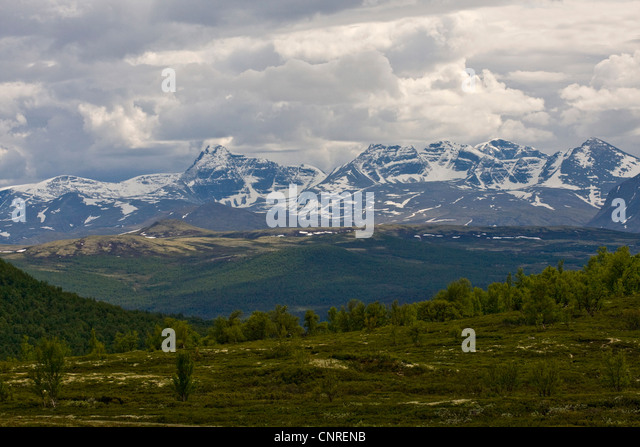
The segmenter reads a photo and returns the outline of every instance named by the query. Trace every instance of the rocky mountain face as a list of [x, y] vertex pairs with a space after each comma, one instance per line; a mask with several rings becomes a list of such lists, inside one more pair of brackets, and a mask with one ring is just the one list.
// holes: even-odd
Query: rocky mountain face
[[250, 207], [263, 200], [270, 191], [287, 189], [290, 183], [298, 185], [300, 189], [307, 189], [315, 184], [324, 177], [324, 172], [314, 167], [306, 165], [296, 166], [282, 166], [269, 160], [256, 158], [249, 158], [243, 155], [232, 154], [225, 148], [220, 145], [212, 149], [208, 147], [203, 151], [195, 161], [179, 178], [179, 183], [187, 188], [197, 199], [204, 202], [214, 200], [235, 207]]
[[609, 190], [628, 178], [640, 173], [640, 160], [599, 139], [591, 138], [578, 147], [551, 155], [508, 141], [497, 139], [474, 146], [462, 145], [446, 141], [431, 144], [422, 149], [410, 147], [372, 145], [355, 159], [333, 171], [315, 188], [318, 192], [366, 190], [376, 192], [376, 222], [416, 223], [421, 222], [446, 222], [452, 224], [471, 225], [586, 225], [604, 204], [604, 198]]
[[640, 175], [629, 179], [614, 187], [609, 193], [604, 204], [601, 209], [593, 219], [589, 222], [589, 226], [640, 233]]
[[[354, 159], [327, 174], [310, 165], [283, 166], [271, 161], [232, 153], [222, 146], [207, 147], [183, 173], [143, 175], [118, 183], [111, 183], [71, 176], [60, 176], [34, 184], [7, 187], [0, 190], [0, 244], [37, 243], [57, 239], [95, 234], [112, 234], [133, 231], [161, 219], [180, 219], [213, 230], [266, 228], [267, 195], [274, 191], [286, 192], [290, 184], [297, 185], [299, 193], [305, 190], [316, 193], [373, 192], [375, 196], [375, 222], [415, 223], [436, 222], [465, 225], [604, 225], [609, 191], [640, 175], [640, 160], [599, 139], [591, 138], [578, 147], [549, 155], [530, 147], [499, 139], [473, 146], [444, 141], [432, 143], [424, 147], [371, 145]], [[25, 200], [25, 222], [15, 215], [16, 200]], [[636, 203], [630, 198], [628, 216], [634, 216]]]

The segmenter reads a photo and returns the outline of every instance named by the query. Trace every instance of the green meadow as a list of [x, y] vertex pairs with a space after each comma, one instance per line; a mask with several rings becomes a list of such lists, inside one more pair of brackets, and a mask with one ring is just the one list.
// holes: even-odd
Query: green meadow
[[[147, 426], [162, 425], [195, 426], [418, 426], [640, 426], [640, 331], [622, 317], [626, 309], [640, 307], [640, 295], [604, 302], [605, 308], [593, 316], [585, 314], [567, 321], [540, 327], [518, 324], [519, 312], [509, 312], [442, 322], [425, 322], [416, 336], [411, 327], [385, 326], [377, 329], [197, 347], [189, 350], [195, 360], [193, 376], [197, 387], [185, 403], [176, 399], [171, 378], [175, 371], [176, 353], [140, 350], [108, 355], [100, 360], [85, 356], [68, 357], [58, 406], [45, 408], [33, 391], [28, 374], [34, 362], [4, 361], [0, 366], [0, 377], [11, 395], [0, 404], [0, 426]], [[606, 354], [618, 354], [626, 361], [628, 381], [616, 390]], [[468, 327], [476, 330], [476, 352], [462, 352], [461, 330]], [[553, 371], [558, 374], [547, 393], [539, 376]]]
[[[248, 301], [230, 302], [238, 309], [212, 319], [194, 319], [128, 310], [68, 292], [33, 277], [3, 260], [0, 266], [0, 426], [245, 426], [249, 427], [496, 426], [639, 426], [640, 418], [640, 256], [624, 245], [613, 252], [602, 246], [577, 268], [578, 258], [525, 272], [515, 261], [519, 249], [531, 259], [548, 259], [579, 246], [589, 251], [599, 238], [583, 243], [583, 234], [568, 229], [537, 231], [541, 239], [515, 239], [526, 230], [519, 229], [505, 246], [514, 251], [508, 254], [492, 240], [479, 238], [476, 230], [452, 229], [451, 240], [468, 239], [458, 248], [415, 240], [415, 229], [391, 228], [365, 244], [333, 234], [334, 245], [309, 238], [264, 238], [265, 234], [203, 237], [146, 242], [140, 238], [93, 239], [83, 244], [71, 241], [35, 248], [21, 261], [54, 263], [64, 258], [59, 250], [90, 250], [92, 254], [72, 254], [68, 259], [105, 273], [111, 266], [136, 265], [150, 275], [176, 275], [175, 271], [156, 271], [160, 257], [125, 256], [136, 243], [153, 250], [183, 249], [191, 244], [223, 245], [235, 257], [216, 266], [225, 274], [215, 277], [228, 287], [252, 282], [284, 286], [302, 277], [276, 274], [286, 262], [306, 267], [312, 284], [330, 272], [329, 278], [350, 277], [347, 265], [340, 271], [330, 260], [350, 260], [374, 279], [376, 270], [394, 272], [397, 264], [383, 265], [384, 254], [427, 270], [435, 264], [434, 253], [453, 264], [475, 249], [483, 253], [471, 261], [496, 257], [515, 272], [481, 287], [455, 270], [455, 277], [436, 292], [416, 300], [395, 300], [390, 304], [374, 298], [375, 285], [369, 285], [372, 297], [362, 299], [337, 289], [326, 314], [307, 306], [302, 319], [295, 312], [307, 303], [289, 302], [274, 294], [275, 308], [241, 312]], [[177, 352], [162, 352], [162, 328], [175, 329]], [[464, 329], [475, 331], [475, 352], [464, 352], [471, 342]], [[178, 265], [182, 255], [165, 259]], [[474, 261], [462, 266], [473, 274]], [[95, 254], [111, 244], [106, 256]], [[186, 385], [179, 394], [179, 376]], [[587, 232], [605, 238], [609, 233]], [[111, 250], [120, 242], [118, 255]], [[239, 255], [238, 246], [250, 254]], [[179, 358], [186, 367], [178, 370]]]

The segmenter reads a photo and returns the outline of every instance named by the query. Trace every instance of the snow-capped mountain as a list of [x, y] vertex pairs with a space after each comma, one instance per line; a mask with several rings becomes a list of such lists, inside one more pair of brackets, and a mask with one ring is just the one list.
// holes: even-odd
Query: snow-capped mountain
[[[197, 219], [205, 228], [223, 230], [230, 228], [218, 218], [222, 216], [238, 229], [255, 229], [260, 227], [256, 222], [261, 221], [266, 228], [265, 219], [248, 210], [239, 210], [235, 207], [264, 207], [266, 195], [273, 190], [287, 188], [290, 183], [296, 183], [302, 190], [314, 185], [326, 176], [321, 170], [310, 166], [282, 166], [272, 161], [233, 154], [220, 145], [214, 148], [207, 147], [184, 173], [143, 175], [118, 183], [103, 182], [72, 176], [60, 176], [34, 184], [21, 185], [0, 189], [0, 233], [0, 243], [31, 243], [92, 234], [128, 232], [163, 218], [180, 218], [188, 222]], [[15, 198], [25, 200], [28, 219], [24, 222], [13, 222], [11, 216], [14, 209], [12, 203]], [[206, 206], [218, 201], [220, 206]]]
[[462, 145], [446, 141], [434, 143], [420, 149], [411, 147], [372, 145], [352, 161], [336, 169], [316, 187], [316, 191], [349, 192], [365, 189], [377, 193], [377, 219], [382, 222], [436, 222], [488, 224], [560, 224], [583, 225], [603, 205], [605, 196], [610, 189], [627, 178], [640, 173], [640, 160], [596, 138], [590, 138], [580, 146], [551, 156], [530, 147], [500, 139], [495, 139], [474, 146]]
[[589, 222], [589, 226], [625, 231], [636, 232], [640, 232], [640, 174], [623, 182], [612, 189], [609, 193], [604, 204], [596, 216]]
[[[371, 145], [353, 160], [335, 169], [328, 175], [310, 165], [283, 166], [269, 160], [231, 153], [223, 146], [207, 147], [184, 173], [143, 175], [118, 183], [103, 182], [72, 176], [60, 176], [37, 183], [0, 189], [0, 243], [30, 243], [89, 234], [127, 232], [163, 218], [197, 219], [200, 223], [212, 219], [209, 228], [227, 228], [215, 222], [217, 216], [232, 219], [237, 230], [259, 227], [255, 214], [266, 211], [266, 196], [273, 191], [285, 192], [290, 184], [298, 184], [298, 193], [305, 190], [336, 193], [372, 190], [376, 196], [375, 223], [391, 222], [410, 223], [439, 222], [464, 225], [586, 225], [604, 204], [607, 193], [625, 180], [640, 174], [640, 160], [596, 138], [591, 138], [578, 147], [549, 155], [527, 146], [496, 138], [474, 146], [445, 141], [434, 142], [423, 147]], [[12, 203], [17, 197], [27, 202], [27, 222], [15, 222], [11, 219]], [[224, 208], [208, 206], [212, 201], [228, 206]]]
[[469, 146], [445, 141], [434, 143], [423, 149], [418, 150], [413, 147], [371, 145], [355, 159], [331, 172], [317, 187], [322, 191], [355, 191], [379, 184], [409, 183], [439, 181], [445, 181], [463, 179], [468, 175], [469, 168], [475, 164], [482, 155]]
[[0, 191], [9, 189], [29, 197], [34, 200], [41, 201], [51, 200], [68, 193], [78, 193], [97, 200], [133, 198], [147, 198], [151, 194], [160, 190], [164, 187], [174, 184], [179, 177], [179, 174], [153, 174], [135, 177], [119, 183], [102, 182], [74, 176], [62, 175], [35, 184], [19, 185], [0, 189]]
[[597, 138], [590, 138], [580, 146], [565, 152], [554, 154], [549, 160], [542, 173], [540, 186], [574, 190], [577, 196], [593, 206], [600, 208], [604, 203], [606, 194], [616, 185], [625, 179], [640, 174], [640, 160]]
[[517, 189], [538, 184], [540, 174], [549, 156], [528, 146], [522, 146], [512, 142], [500, 139], [496, 139], [475, 146], [476, 151], [481, 154], [478, 162], [471, 167], [466, 182], [482, 188], [506, 190]]
[[319, 186], [322, 190], [344, 189], [349, 190], [357, 190], [377, 184], [449, 181], [462, 180], [471, 187], [482, 189], [510, 189], [536, 185], [540, 174], [549, 156], [535, 149], [503, 140], [497, 139], [473, 147], [445, 141], [434, 143], [420, 149], [409, 147], [372, 145], [355, 159], [333, 171]]
[[297, 184], [301, 190], [314, 186], [326, 176], [322, 171], [309, 165], [293, 166], [283, 166], [269, 160], [257, 158], [250, 158], [243, 155], [232, 154], [222, 146], [217, 146], [213, 148], [207, 147], [187, 170], [180, 177], [179, 181], [185, 185], [193, 194], [204, 202], [214, 200], [235, 207], [248, 207], [264, 203], [264, 199], [271, 191], [287, 189], [289, 184]]
[[535, 186], [579, 191], [578, 195], [590, 204], [599, 207], [603, 202], [598, 192], [607, 192], [614, 185], [625, 179], [640, 173], [640, 159], [630, 155], [599, 139], [592, 138], [576, 148], [550, 156], [533, 148], [500, 139], [495, 139], [472, 147], [445, 141], [431, 144], [423, 149], [411, 147], [372, 145], [355, 159], [334, 170], [318, 187], [323, 190], [357, 190], [379, 184], [463, 180], [468, 186], [480, 189], [517, 190]]

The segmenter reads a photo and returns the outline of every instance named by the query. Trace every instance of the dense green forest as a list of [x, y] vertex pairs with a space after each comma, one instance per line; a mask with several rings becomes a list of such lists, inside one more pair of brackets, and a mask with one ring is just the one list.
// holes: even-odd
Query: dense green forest
[[[0, 426], [28, 425], [105, 426], [139, 425], [290, 426], [547, 426], [551, 425], [596, 426], [639, 425], [640, 366], [635, 360], [640, 352], [640, 258], [624, 247], [612, 252], [603, 248], [580, 270], [565, 270], [562, 262], [531, 275], [520, 271], [482, 290], [463, 277], [435, 294], [431, 300], [385, 305], [375, 301], [346, 300], [344, 305], [331, 308], [325, 321], [311, 309], [300, 320], [283, 305], [244, 316], [238, 311], [200, 325], [183, 319], [160, 316], [138, 323], [130, 313], [116, 314], [131, 320], [118, 327], [111, 343], [105, 344], [108, 325], [82, 328], [78, 333], [46, 333], [47, 339], [24, 341], [16, 348], [19, 359], [0, 360]], [[20, 290], [31, 290], [31, 307], [43, 309], [39, 296], [65, 301], [69, 296], [2, 263], [2, 291], [20, 302]], [[175, 328], [178, 353], [160, 351], [165, 326]], [[477, 336], [477, 351], [464, 353], [463, 328], [473, 328]], [[49, 382], [55, 384], [55, 395], [48, 391], [46, 353], [61, 368]], [[64, 357], [64, 345], [74, 343], [74, 334], [83, 339], [81, 356]], [[60, 315], [73, 315], [71, 304], [56, 307]], [[46, 319], [45, 313], [33, 321], [34, 326]]]
[[[465, 277], [449, 284], [447, 288], [439, 291], [431, 299], [413, 303], [399, 304], [397, 300], [389, 307], [376, 301], [367, 303], [354, 299], [339, 308], [333, 307], [328, 311], [327, 322], [318, 324], [319, 316], [309, 309], [304, 317], [305, 333], [332, 332], [346, 332], [366, 329], [370, 330], [387, 325], [398, 326], [418, 325], [422, 322], [439, 322], [512, 311], [518, 311], [518, 317], [512, 319], [513, 324], [526, 324], [541, 327], [556, 322], [566, 322], [584, 313], [591, 315], [600, 310], [607, 300], [640, 293], [640, 254], [631, 255], [628, 247], [621, 247], [611, 253], [603, 246], [581, 270], [565, 270], [561, 260], [556, 267], [549, 266], [540, 273], [526, 275], [520, 267], [515, 275], [509, 274], [504, 282], [491, 283], [486, 290], [475, 286]], [[226, 317], [218, 317], [208, 333], [217, 343], [224, 343], [275, 337], [283, 331], [288, 334], [303, 334], [303, 328], [295, 325], [283, 327], [282, 307], [277, 307], [275, 311], [267, 313], [256, 311], [247, 319], [241, 322], [239, 310]], [[640, 309], [627, 309], [622, 316], [631, 326], [640, 328]]]
[[[21, 344], [34, 345], [36, 340], [45, 337], [58, 337], [66, 341], [74, 354], [82, 354], [88, 351], [91, 331], [95, 330], [109, 349], [116, 349], [116, 338], [120, 340], [120, 346], [125, 342], [121, 340], [127, 333], [130, 339], [134, 332], [140, 335], [153, 331], [154, 327], [165, 319], [163, 315], [137, 311], [127, 311], [113, 305], [84, 298], [37, 280], [5, 261], [0, 260], [0, 341], [0, 358], [19, 355], [21, 351]], [[144, 345], [140, 339], [132, 344], [135, 349]]]
[[[560, 321], [566, 322], [583, 313], [591, 315], [600, 310], [607, 299], [640, 293], [640, 255], [631, 255], [627, 246], [610, 253], [604, 246], [581, 270], [564, 270], [562, 261], [555, 267], [549, 266], [540, 273], [527, 275], [520, 268], [515, 275], [509, 274], [505, 281], [492, 283], [485, 289], [474, 287], [466, 277], [452, 282], [429, 299], [412, 303], [384, 305], [377, 301], [364, 302], [353, 298], [339, 308], [333, 306], [323, 318], [312, 310], [307, 310], [302, 321], [291, 313], [286, 305], [278, 305], [271, 311], [255, 311], [246, 319], [238, 309], [226, 317], [218, 317], [208, 323], [195, 320], [195, 329], [183, 319], [137, 311], [127, 311], [115, 306], [80, 297], [37, 280], [7, 263], [0, 260], [0, 333], [4, 342], [0, 349], [0, 356], [18, 355], [32, 340], [54, 335], [66, 341], [74, 353], [81, 354], [90, 351], [89, 336], [92, 329], [112, 353], [144, 348], [160, 349], [162, 328], [176, 327], [181, 346], [193, 346], [308, 335], [330, 332], [346, 332], [366, 329], [370, 330], [384, 326], [413, 326], [417, 332], [421, 323], [446, 321], [511, 311], [519, 312], [511, 323], [541, 326]], [[640, 309], [628, 309], [623, 318], [640, 326]]]
[[388, 307], [396, 300], [406, 303], [428, 300], [451, 283], [465, 276], [475, 286], [486, 290], [491, 283], [504, 281], [510, 271], [515, 275], [520, 266], [526, 274], [536, 273], [564, 259], [564, 270], [580, 270], [601, 245], [613, 250], [620, 246], [629, 246], [632, 252], [640, 251], [639, 239], [633, 234], [601, 230], [568, 228], [492, 228], [380, 225], [370, 239], [357, 239], [347, 233], [307, 236], [294, 229], [266, 231], [193, 234], [193, 227], [182, 228], [174, 225], [170, 232], [147, 230], [155, 239], [135, 235], [95, 236], [28, 247], [23, 253], [3, 253], [2, 257], [36, 278], [70, 291], [129, 309], [194, 316], [209, 320], [239, 310], [247, 317], [254, 311], [266, 312], [286, 303], [290, 313], [302, 318], [307, 310], [312, 310], [325, 319], [329, 309], [354, 299], [367, 303], [378, 301]]

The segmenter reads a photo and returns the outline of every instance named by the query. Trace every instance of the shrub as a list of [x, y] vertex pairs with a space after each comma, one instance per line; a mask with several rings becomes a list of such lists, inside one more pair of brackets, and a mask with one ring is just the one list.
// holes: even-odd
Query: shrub
[[329, 372], [320, 380], [319, 391], [320, 393], [327, 396], [330, 403], [337, 396], [339, 389], [339, 382], [337, 377], [334, 372]]
[[391, 324], [390, 335], [391, 344], [392, 346], [396, 346], [397, 345], [398, 333], [398, 326], [394, 324]]
[[125, 334], [118, 332], [116, 333], [114, 341], [114, 348], [116, 352], [122, 353], [132, 351], [138, 349], [139, 337], [137, 331], [129, 331]]
[[176, 362], [177, 372], [172, 378], [175, 391], [178, 399], [184, 402], [188, 400], [189, 395], [193, 392], [195, 385], [192, 376], [194, 368], [194, 362], [189, 353], [184, 351], [178, 353]]
[[501, 375], [501, 379], [502, 385], [504, 390], [509, 393], [514, 391], [518, 385], [519, 379], [519, 365], [515, 362], [511, 362], [503, 366]]
[[11, 397], [11, 389], [9, 385], [1, 379], [0, 380], [0, 402], [4, 402], [10, 399]]
[[267, 351], [265, 351], [265, 358], [270, 359], [288, 358], [294, 355], [296, 348], [293, 344], [287, 341], [280, 339], [279, 338], [275, 346]]
[[517, 316], [515, 317], [508, 317], [503, 319], [502, 321], [502, 325], [506, 327], [519, 326], [525, 325], [526, 321], [524, 317], [522, 316]]
[[437, 321], [442, 322], [461, 318], [462, 316], [458, 304], [437, 297], [432, 300], [423, 302], [416, 304], [417, 316], [418, 319], [424, 321]]
[[106, 356], [106, 351], [105, 344], [98, 340], [96, 334], [95, 329], [91, 329], [91, 336], [89, 344], [90, 350], [90, 357], [97, 359], [104, 359]]
[[485, 387], [488, 382], [486, 375], [485, 374], [484, 380], [478, 380], [477, 370], [468, 370], [460, 374], [459, 377], [465, 391], [467, 393], [475, 395], [480, 395], [485, 391]]
[[530, 383], [541, 397], [550, 396], [555, 392], [561, 381], [557, 364], [554, 362], [539, 362], [533, 366], [530, 378]]
[[422, 337], [422, 332], [423, 334], [424, 329], [423, 325], [418, 322], [412, 324], [409, 328], [409, 335], [411, 339], [415, 346], [420, 346]]
[[37, 395], [42, 398], [43, 406], [56, 406], [60, 389], [61, 388], [65, 365], [65, 357], [68, 351], [67, 347], [57, 339], [42, 339], [35, 349], [36, 362], [35, 369], [29, 374], [34, 384], [34, 390]]
[[518, 364], [514, 362], [510, 362], [510, 363], [499, 365], [492, 364], [488, 370], [484, 381], [488, 389], [497, 394], [511, 393], [516, 389], [519, 379], [519, 368]]
[[304, 326], [307, 335], [315, 335], [317, 332], [319, 317], [313, 310], [307, 310], [304, 316]]
[[314, 380], [319, 377], [319, 373], [318, 369], [310, 366], [292, 366], [288, 367], [285, 367], [278, 375], [281, 382], [285, 384], [293, 384], [300, 385]]
[[636, 309], [626, 309], [622, 314], [622, 319], [625, 325], [625, 328], [629, 330], [636, 330], [640, 329], [640, 310]]
[[21, 343], [21, 352], [20, 357], [22, 361], [31, 361], [35, 360], [35, 348], [30, 344], [28, 335], [23, 335]]
[[385, 353], [379, 354], [368, 354], [360, 356], [356, 355], [351, 356], [347, 355], [343, 355], [341, 359], [337, 354], [332, 357], [342, 360], [350, 360], [354, 368], [359, 371], [366, 372], [400, 372], [403, 368], [403, 363], [398, 359], [396, 359]]
[[615, 355], [611, 352], [610, 353], [605, 354], [603, 360], [604, 364], [603, 373], [604, 378], [608, 386], [616, 391], [621, 391], [630, 384], [630, 372], [625, 359], [624, 353], [620, 352]]
[[462, 330], [461, 326], [457, 326], [452, 328], [451, 328], [448, 333], [449, 337], [451, 337], [452, 338], [454, 343], [458, 343], [461, 338]]
[[409, 326], [416, 320], [417, 316], [417, 312], [416, 305], [412, 304], [406, 304], [400, 305], [396, 299], [392, 304], [389, 312], [390, 316], [391, 323], [395, 325], [402, 326]]
[[305, 365], [309, 363], [310, 359], [309, 353], [302, 347], [300, 346], [295, 346], [293, 349], [292, 355], [291, 355], [295, 364], [300, 365]]

